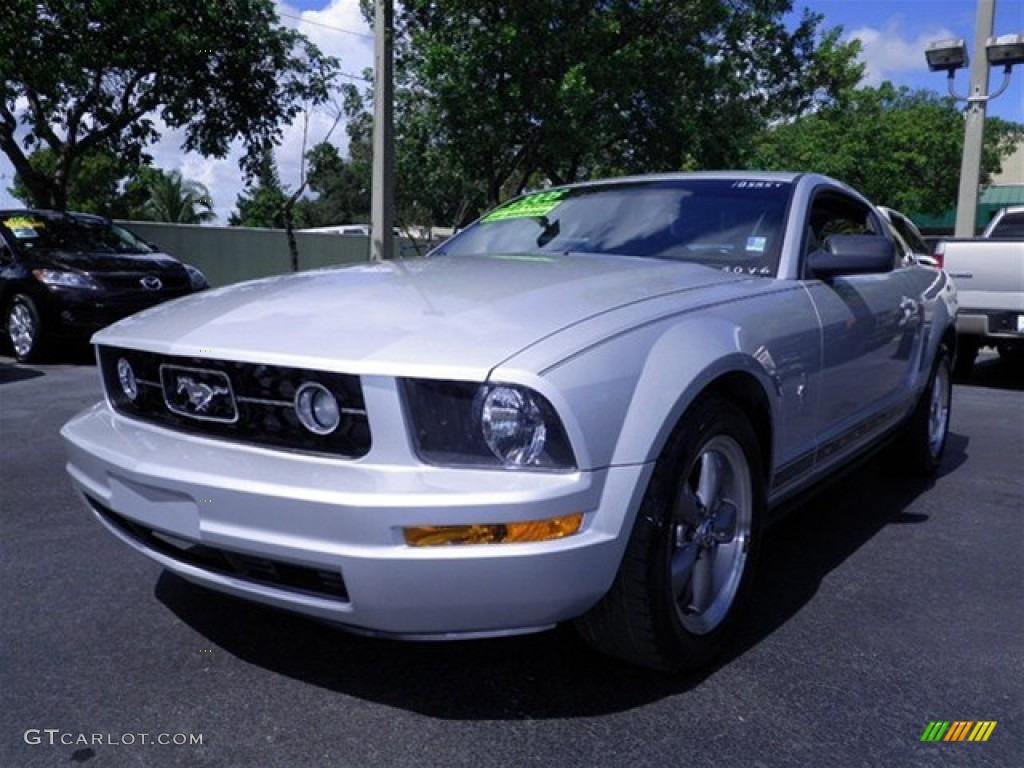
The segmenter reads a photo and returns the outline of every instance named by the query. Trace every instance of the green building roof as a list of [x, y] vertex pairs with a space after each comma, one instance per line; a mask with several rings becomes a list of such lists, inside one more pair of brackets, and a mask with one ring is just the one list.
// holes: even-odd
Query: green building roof
[[[983, 229], [998, 211], [1005, 207], [1015, 205], [1024, 205], [1024, 184], [991, 185], [982, 191], [979, 197], [975, 223], [977, 230]], [[954, 207], [938, 217], [914, 213], [910, 217], [924, 234], [950, 234], [955, 230], [956, 210]]]

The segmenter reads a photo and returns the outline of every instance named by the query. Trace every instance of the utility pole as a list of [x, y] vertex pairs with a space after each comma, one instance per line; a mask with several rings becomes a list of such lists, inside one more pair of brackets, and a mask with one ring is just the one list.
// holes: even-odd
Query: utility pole
[[995, 0], [978, 0], [974, 51], [975, 55], [970, 70], [970, 88], [967, 100], [968, 104], [965, 117], [965, 134], [955, 228], [955, 237], [974, 237], [976, 229], [977, 207], [986, 111], [989, 98], [989, 64], [985, 55], [987, 39], [992, 36], [994, 28]]
[[394, 182], [393, 71], [393, 0], [375, 0], [375, 63], [374, 96], [373, 151], [371, 203], [371, 261], [380, 261], [391, 259], [394, 254]]

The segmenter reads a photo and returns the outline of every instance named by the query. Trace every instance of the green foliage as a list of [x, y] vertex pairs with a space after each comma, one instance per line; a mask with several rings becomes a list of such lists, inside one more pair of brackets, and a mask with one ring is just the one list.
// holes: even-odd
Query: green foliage
[[[395, 135], [396, 157], [395, 215], [397, 225], [437, 226], [448, 227], [465, 224], [485, 206], [484, 184], [472, 176], [467, 176], [460, 165], [449, 160], [448, 151], [438, 127], [442, 119], [423, 92], [405, 83], [395, 89]], [[354, 176], [369, 186], [372, 170], [372, 118], [359, 101], [350, 100], [348, 107], [350, 114], [347, 130], [349, 135], [350, 168]]]
[[209, 192], [205, 186], [197, 182], [184, 179], [179, 171], [172, 171], [168, 173], [159, 172], [149, 177], [146, 183], [147, 199], [142, 209], [144, 218], [153, 221], [193, 224], [198, 224], [210, 221], [215, 218]]
[[[81, 157], [72, 170], [66, 201], [67, 210], [105, 215], [113, 218], [198, 223], [214, 219], [209, 191], [202, 185], [182, 178], [178, 171], [168, 173], [150, 166], [133, 166], [110, 153], [97, 151]], [[27, 160], [41, 173], [51, 175], [57, 163], [55, 152], [47, 146], [32, 153]], [[11, 194], [28, 206], [34, 206], [32, 194], [18, 173], [10, 190]]]
[[[876, 88], [864, 88], [849, 93], [844, 101], [793, 122], [781, 124], [765, 132], [755, 144], [750, 164], [767, 169], [803, 170], [828, 174], [848, 183], [874, 201], [909, 213], [940, 214], [956, 205], [964, 135], [963, 116], [952, 99], [929, 92], [898, 88], [887, 82]], [[991, 119], [987, 124], [981, 183], [1000, 170], [1000, 161], [1024, 136], [1024, 126]]]
[[[307, 104], [325, 101], [337, 64], [296, 32], [278, 26], [272, 0], [148, 0], [144, 3], [118, 0], [8, 0], [0, 20], [0, 149], [9, 157], [34, 205], [65, 208], [73, 177], [83, 157], [102, 152], [135, 167], [147, 163], [146, 148], [159, 138], [156, 117], [183, 134], [183, 149], [222, 158], [234, 140], [241, 140], [247, 149], [246, 167], [256, 164], [262, 146], [280, 139], [283, 125]], [[40, 147], [51, 150], [55, 161], [50, 171], [35, 167], [27, 157]]]
[[[73, 167], [68, 189], [66, 202], [68, 209], [72, 210], [116, 217], [129, 217], [136, 207], [141, 206], [143, 200], [121, 189], [127, 177], [137, 181], [137, 175], [141, 170], [106, 152], [95, 151], [79, 158]], [[44, 175], [52, 175], [57, 167], [57, 156], [52, 149], [45, 147], [34, 151], [27, 160], [35, 170]], [[32, 193], [18, 174], [9, 190], [10, 194], [30, 207], [35, 205]]]
[[[370, 216], [370, 169], [368, 163], [360, 164], [343, 158], [336, 147], [325, 141], [316, 145], [306, 153], [307, 168], [306, 187], [310, 195], [297, 198], [290, 207], [293, 225], [300, 228], [317, 227], [368, 221]], [[236, 202], [236, 210], [229, 218], [229, 225], [265, 228], [286, 228], [286, 211], [290, 199], [296, 195], [281, 184], [272, 152], [267, 151], [260, 162], [257, 172], [243, 194], [239, 195]]]
[[[114, 218], [133, 220], [143, 220], [147, 218], [146, 207], [151, 195], [151, 188], [164, 173], [161, 169], [146, 165], [138, 168], [123, 182], [119, 196], [111, 205], [108, 215]], [[69, 201], [69, 209], [73, 209]]]
[[229, 225], [236, 226], [267, 228], [285, 228], [284, 209], [290, 196], [281, 185], [272, 151], [266, 147], [261, 154], [257, 169], [250, 183], [244, 192], [236, 198], [236, 211], [229, 216]]
[[[855, 44], [840, 44], [837, 32], [818, 34], [820, 17], [806, 13], [794, 31], [788, 30], [782, 17], [793, 5], [785, 0], [505, 0], [405, 0], [397, 12], [397, 95], [398, 197], [415, 215], [450, 215], [500, 201], [539, 181], [558, 183], [618, 173], [736, 165], [752, 137], [768, 122], [798, 115], [824, 103], [839, 102], [860, 77]], [[356, 120], [354, 142], [358, 145], [360, 125]], [[444, 198], [444, 204], [431, 203], [426, 197]]]
[[354, 161], [344, 159], [335, 146], [325, 142], [315, 146], [305, 155], [308, 165], [307, 180], [309, 190], [315, 194], [315, 198], [304, 198], [297, 201], [296, 210], [309, 227], [317, 227], [368, 221], [370, 216], [370, 174], [366, 167], [359, 167]]

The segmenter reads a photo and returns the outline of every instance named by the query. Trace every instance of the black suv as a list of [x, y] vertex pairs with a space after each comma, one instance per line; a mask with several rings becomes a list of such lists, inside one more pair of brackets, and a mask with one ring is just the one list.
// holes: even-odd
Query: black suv
[[0, 210], [0, 305], [2, 309], [4, 333], [18, 362], [36, 361], [49, 343], [57, 338], [84, 340], [98, 329], [150, 306], [209, 287], [201, 271], [162, 253], [121, 226], [99, 216], [43, 210]]

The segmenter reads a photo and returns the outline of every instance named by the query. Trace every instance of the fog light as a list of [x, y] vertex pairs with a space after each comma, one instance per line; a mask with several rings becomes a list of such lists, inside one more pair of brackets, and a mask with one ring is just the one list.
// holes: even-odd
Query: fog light
[[409, 546], [420, 547], [454, 545], [524, 543], [554, 540], [573, 535], [579, 532], [583, 518], [582, 512], [546, 520], [507, 523], [501, 524], [479, 524], [444, 526], [428, 526], [412, 527], [403, 529], [405, 541]]
[[294, 400], [294, 406], [298, 418], [304, 427], [315, 434], [324, 435], [331, 433], [340, 425], [341, 411], [334, 395], [323, 385], [313, 382], [308, 382], [300, 386], [296, 393]]
[[117, 365], [117, 369], [118, 379], [124, 394], [129, 400], [133, 402], [137, 399], [138, 393], [138, 387], [136, 378], [133, 370], [129, 362], [123, 358], [119, 358]]

